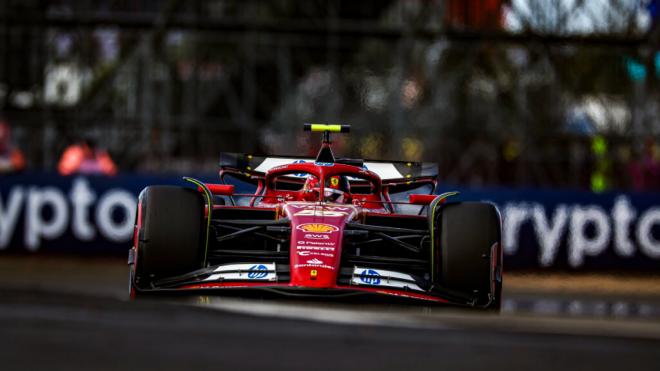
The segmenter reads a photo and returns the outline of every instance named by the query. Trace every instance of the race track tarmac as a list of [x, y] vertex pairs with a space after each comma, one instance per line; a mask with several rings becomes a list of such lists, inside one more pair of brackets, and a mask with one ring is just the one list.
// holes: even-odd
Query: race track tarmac
[[28, 260], [2, 257], [0, 261], [0, 370], [88, 370], [92, 369], [113, 370], [234, 370], [238, 369], [283, 370], [335, 370], [339, 369], [382, 370], [483, 370], [595, 370], [660, 370], [660, 319], [656, 297], [575, 297], [565, 294], [506, 292], [507, 301], [502, 315], [435, 307], [297, 301], [273, 299], [246, 299], [239, 297], [182, 297], [130, 302], [126, 300], [125, 266], [113, 261], [89, 261], [53, 259]]

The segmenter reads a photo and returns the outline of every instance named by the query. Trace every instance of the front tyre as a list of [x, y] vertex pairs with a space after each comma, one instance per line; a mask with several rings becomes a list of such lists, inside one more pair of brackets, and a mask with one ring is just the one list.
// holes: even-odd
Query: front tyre
[[205, 258], [205, 231], [204, 216], [205, 204], [201, 194], [192, 189], [172, 186], [151, 186], [144, 189], [140, 195], [136, 236], [134, 265], [131, 274], [131, 296], [136, 293], [134, 286], [140, 289], [147, 289], [153, 286], [153, 282], [158, 279], [180, 275], [201, 268]]
[[489, 203], [477, 202], [464, 202], [462, 203], [452, 203], [439, 206], [434, 214], [433, 226], [436, 237], [436, 256], [438, 260], [435, 265], [436, 272], [435, 276], [438, 283], [445, 288], [465, 293], [475, 298], [474, 305], [499, 311], [501, 304], [502, 279], [501, 236], [501, 224], [499, 214], [495, 206]]

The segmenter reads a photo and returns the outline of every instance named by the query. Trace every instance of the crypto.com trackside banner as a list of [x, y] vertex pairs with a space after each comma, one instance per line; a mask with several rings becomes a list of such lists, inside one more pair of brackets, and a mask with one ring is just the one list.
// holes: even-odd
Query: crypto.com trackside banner
[[186, 185], [179, 177], [121, 175], [113, 177], [93, 176], [78, 176], [64, 177], [50, 173], [29, 173], [17, 175], [0, 176], [0, 252], [17, 252], [21, 251], [36, 252], [65, 252], [85, 254], [125, 254], [130, 247], [134, 223], [137, 196], [144, 187], [151, 184], [167, 184]]
[[610, 193], [594, 194], [589, 192], [526, 190], [500, 188], [477, 191], [462, 190], [459, 200], [477, 200], [490, 201], [498, 205], [503, 221], [503, 239], [506, 269], [546, 268], [576, 270], [631, 270], [660, 271], [660, 193]]
[[[476, 191], [458, 189], [462, 192], [455, 200], [481, 200], [494, 202], [500, 209], [503, 220], [503, 236], [505, 251], [505, 264], [507, 269], [533, 269], [538, 268], [580, 270], [660, 270], [660, 194], [608, 193], [595, 195], [587, 192], [494, 189]], [[133, 228], [136, 198], [142, 188], [151, 184], [185, 184], [179, 176], [164, 177], [133, 175], [123, 175], [110, 178], [90, 176], [61, 177], [55, 174], [32, 173], [12, 176], [0, 176], [0, 252], [61, 252], [81, 254], [105, 254], [124, 255], [130, 247]], [[207, 181], [214, 181], [214, 176], [202, 177]], [[237, 191], [250, 192], [239, 185]]]

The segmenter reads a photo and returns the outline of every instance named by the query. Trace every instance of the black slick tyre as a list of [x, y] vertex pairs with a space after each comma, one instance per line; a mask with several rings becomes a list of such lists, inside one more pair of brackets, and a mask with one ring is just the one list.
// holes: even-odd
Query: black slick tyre
[[205, 251], [205, 224], [204, 211], [205, 205], [202, 195], [192, 189], [172, 186], [149, 186], [140, 194], [141, 215], [140, 228], [138, 232], [137, 258], [135, 266], [134, 283], [139, 288], [149, 288], [154, 280], [184, 274], [202, 268]]
[[[436, 256], [440, 259], [437, 263], [436, 281], [443, 287], [468, 294], [476, 298], [475, 305], [486, 306], [490, 309], [499, 310], [501, 302], [501, 225], [499, 213], [493, 204], [479, 202], [466, 202], [462, 203], [451, 203], [439, 206], [436, 210], [435, 219], [432, 224], [435, 229], [436, 237]], [[491, 269], [494, 262], [496, 270]]]

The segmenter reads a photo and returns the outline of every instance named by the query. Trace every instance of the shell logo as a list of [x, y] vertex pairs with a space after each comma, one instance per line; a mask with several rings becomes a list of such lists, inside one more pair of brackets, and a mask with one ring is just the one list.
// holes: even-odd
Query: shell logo
[[302, 224], [297, 226], [296, 228], [303, 231], [307, 232], [316, 233], [330, 233], [338, 231], [338, 228], [332, 225], [320, 223], [308, 223]]

